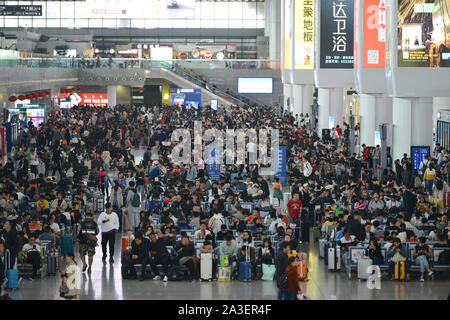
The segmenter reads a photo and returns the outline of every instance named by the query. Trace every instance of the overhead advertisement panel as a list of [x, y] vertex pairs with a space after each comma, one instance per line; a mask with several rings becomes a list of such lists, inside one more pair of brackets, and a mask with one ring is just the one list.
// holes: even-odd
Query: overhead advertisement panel
[[295, 69], [314, 69], [314, 0], [295, 0], [295, 26], [294, 24], [295, 32], [294, 36], [295, 44]]
[[285, 0], [284, 15], [284, 49], [284, 68], [285, 70], [289, 70], [291, 65], [291, 42], [292, 24], [290, 12], [291, 12], [291, 0]]
[[386, 13], [385, 0], [364, 0], [363, 22], [363, 68], [385, 68], [385, 39], [386, 17]]
[[450, 67], [450, 0], [398, 0], [398, 67]]
[[354, 4], [353, 0], [321, 0], [320, 25], [320, 68], [326, 68], [353, 69], [353, 64], [354, 16]]

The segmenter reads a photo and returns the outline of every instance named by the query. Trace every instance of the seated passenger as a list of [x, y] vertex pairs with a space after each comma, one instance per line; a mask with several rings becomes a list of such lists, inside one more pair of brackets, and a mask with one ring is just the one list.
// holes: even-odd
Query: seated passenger
[[129, 269], [130, 275], [129, 279], [137, 279], [137, 276], [135, 268], [135, 264], [142, 264], [142, 272], [141, 276], [139, 280], [144, 281], [146, 273], [146, 267], [149, 262], [149, 253], [150, 241], [142, 236], [142, 235], [139, 231], [132, 243], [131, 256], [130, 264]]
[[158, 264], [162, 264], [164, 276], [163, 281], [166, 282], [168, 281], [168, 272], [169, 268], [170, 258], [166, 245], [165, 240], [162, 238], [157, 237], [155, 233], [151, 233], [149, 236], [150, 240], [149, 249], [151, 255], [151, 259], [150, 264], [152, 271], [155, 275], [154, 280], [161, 280], [160, 274], [157, 267]]
[[391, 277], [391, 281], [395, 280], [394, 275], [394, 271], [395, 263], [398, 262], [404, 261], [405, 265], [406, 281], [410, 281], [409, 268], [408, 254], [406, 246], [402, 244], [400, 239], [398, 238], [394, 238], [392, 244], [389, 248], [387, 252], [387, 258], [389, 262], [390, 272], [392, 276]]
[[424, 272], [428, 270], [428, 276], [431, 277], [433, 273], [433, 272], [430, 268], [429, 264], [428, 259], [433, 259], [433, 254], [431, 249], [426, 243], [426, 239], [425, 237], [421, 237], [418, 244], [414, 247], [413, 256], [414, 262], [415, 264], [420, 266], [420, 270], [421, 276], [419, 281], [424, 282]]
[[368, 255], [372, 260], [374, 265], [382, 265], [383, 263], [383, 256], [379, 245], [377, 240], [375, 239], [371, 239], [369, 242], [368, 251]]
[[196, 267], [194, 258], [195, 254], [194, 244], [189, 241], [188, 235], [182, 235], [181, 241], [177, 243], [174, 249], [177, 254], [177, 258], [176, 259], [179, 265], [184, 265], [188, 268], [189, 272], [188, 277], [191, 282], [194, 279]]

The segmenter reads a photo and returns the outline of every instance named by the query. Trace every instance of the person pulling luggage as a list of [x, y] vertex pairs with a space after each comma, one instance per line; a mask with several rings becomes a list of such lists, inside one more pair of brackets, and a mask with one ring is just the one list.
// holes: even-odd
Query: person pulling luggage
[[[97, 245], [97, 236], [99, 232], [98, 226], [94, 219], [92, 212], [87, 212], [85, 218], [81, 223], [80, 230], [77, 236], [77, 241], [79, 244], [79, 249], [80, 257], [83, 263], [82, 272], [86, 272], [86, 268], [88, 273], [91, 273], [91, 269], [93, 261], [93, 257], [95, 254], [95, 248]], [[88, 255], [88, 261], [89, 267], [86, 263], [86, 255]]]

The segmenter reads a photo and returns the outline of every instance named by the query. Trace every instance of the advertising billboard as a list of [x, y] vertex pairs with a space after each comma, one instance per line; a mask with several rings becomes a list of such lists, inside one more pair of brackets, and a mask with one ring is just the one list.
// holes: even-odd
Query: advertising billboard
[[255, 94], [266, 94], [264, 93], [272, 94], [273, 92], [273, 78], [238, 78], [238, 92], [240, 93]]
[[295, 52], [294, 63], [295, 69], [314, 69], [314, 0], [295, 0], [295, 15], [294, 30]]
[[450, 67], [450, 0], [398, 0], [398, 67]]
[[385, 0], [363, 0], [363, 15], [363, 68], [385, 68], [385, 39], [386, 17], [386, 11]]
[[172, 106], [176, 105], [182, 107], [180, 106], [185, 106], [189, 109], [191, 108], [198, 109], [200, 105], [201, 101], [201, 89], [189, 89], [169, 88], [170, 98], [170, 105]]
[[353, 67], [354, 15], [354, 4], [353, 0], [321, 0], [320, 11], [320, 68], [329, 69], [352, 69]]

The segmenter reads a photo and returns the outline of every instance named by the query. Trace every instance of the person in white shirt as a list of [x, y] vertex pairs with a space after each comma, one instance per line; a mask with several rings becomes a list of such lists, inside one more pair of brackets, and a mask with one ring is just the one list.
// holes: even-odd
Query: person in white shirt
[[205, 238], [206, 236], [211, 234], [211, 233], [207, 228], [206, 222], [201, 222], [200, 226], [200, 230], [196, 231], [194, 237], [195, 240], [205, 240]]
[[61, 231], [59, 226], [55, 221], [55, 217], [56, 216], [52, 215], [51, 218], [49, 225], [51, 229], [55, 234], [59, 236], [61, 235]]
[[41, 248], [40, 247], [35, 241], [35, 236], [30, 236], [29, 241], [28, 243], [24, 245], [22, 249], [23, 257], [23, 261], [27, 261], [29, 263], [33, 266], [33, 270], [31, 279], [36, 279], [37, 271], [40, 267], [41, 258], [40, 255]]
[[119, 219], [116, 213], [112, 212], [111, 203], [107, 203], [105, 206], [105, 212], [101, 213], [98, 219], [97, 224], [101, 227], [102, 241], [102, 250], [103, 254], [102, 261], [105, 262], [107, 255], [107, 245], [109, 242], [110, 263], [114, 263], [114, 249], [115, 239], [116, 233], [119, 228]]

